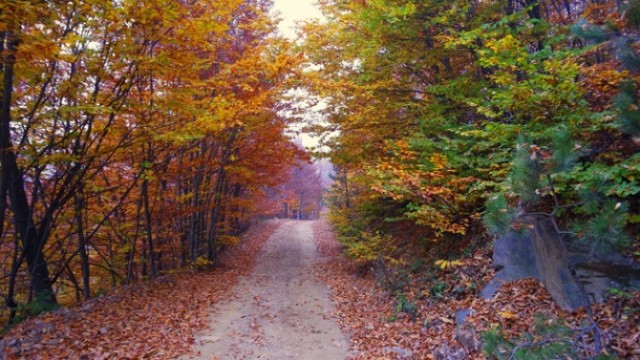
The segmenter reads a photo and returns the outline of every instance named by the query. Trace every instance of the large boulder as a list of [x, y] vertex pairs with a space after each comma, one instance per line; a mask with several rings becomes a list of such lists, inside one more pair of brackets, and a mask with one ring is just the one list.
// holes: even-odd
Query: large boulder
[[597, 256], [589, 254], [570, 252], [568, 255], [569, 265], [575, 272], [577, 278], [582, 285], [587, 295], [592, 301], [599, 302], [603, 301], [606, 294], [611, 288], [628, 290], [633, 289], [640, 289], [640, 263], [637, 263], [633, 258], [625, 257], [619, 254], [609, 254]]
[[589, 305], [592, 301], [601, 301], [605, 293], [611, 288], [629, 288], [640, 286], [640, 266], [632, 259], [626, 258], [618, 254], [610, 254], [605, 258], [587, 254], [580, 254], [567, 251], [568, 238], [558, 233], [551, 218], [547, 216], [534, 216], [530, 215], [520, 219], [526, 230], [518, 232], [513, 231], [495, 241], [493, 261], [497, 271], [493, 280], [481, 291], [480, 296], [486, 298], [492, 297], [502, 283], [527, 278], [535, 278], [542, 282], [559, 306], [566, 310], [574, 310], [580, 307]]

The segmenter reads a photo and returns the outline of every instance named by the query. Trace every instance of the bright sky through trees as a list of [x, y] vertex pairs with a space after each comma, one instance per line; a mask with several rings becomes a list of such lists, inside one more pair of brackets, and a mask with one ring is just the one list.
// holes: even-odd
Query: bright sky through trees
[[[322, 14], [315, 4], [315, 0], [274, 0], [273, 11], [277, 13], [282, 20], [278, 26], [280, 33], [291, 39], [296, 39], [296, 23], [304, 21], [309, 19], [322, 17]], [[301, 125], [291, 127], [292, 130], [298, 132], [297, 136], [301, 142], [303, 146], [312, 147], [318, 145], [318, 139], [304, 133], [299, 132]], [[311, 117], [315, 115], [310, 113], [306, 117]]]
[[315, 0], [274, 0], [274, 10], [281, 14], [282, 21], [279, 25], [279, 30], [285, 35], [290, 38], [295, 38], [296, 35], [295, 30], [295, 22], [305, 20], [311, 18], [320, 17], [321, 13], [315, 5]]

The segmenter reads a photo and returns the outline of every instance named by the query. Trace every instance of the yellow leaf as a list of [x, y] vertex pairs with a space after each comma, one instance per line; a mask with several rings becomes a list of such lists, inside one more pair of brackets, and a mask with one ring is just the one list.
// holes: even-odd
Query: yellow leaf
[[501, 311], [497, 313], [503, 318], [508, 319], [512, 319], [517, 317], [518, 316], [514, 313], [507, 311]]
[[459, 266], [463, 264], [460, 260], [447, 260], [439, 259], [434, 262], [434, 264], [444, 270], [445, 269], [457, 266]]

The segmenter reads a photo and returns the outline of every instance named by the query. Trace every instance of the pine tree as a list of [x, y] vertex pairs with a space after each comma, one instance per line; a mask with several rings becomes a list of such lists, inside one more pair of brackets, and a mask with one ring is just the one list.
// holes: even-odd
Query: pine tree
[[634, 82], [629, 80], [621, 84], [620, 93], [615, 97], [614, 104], [617, 115], [616, 124], [622, 132], [632, 135], [632, 136], [636, 142], [640, 142], [640, 100], [637, 94], [637, 88]]

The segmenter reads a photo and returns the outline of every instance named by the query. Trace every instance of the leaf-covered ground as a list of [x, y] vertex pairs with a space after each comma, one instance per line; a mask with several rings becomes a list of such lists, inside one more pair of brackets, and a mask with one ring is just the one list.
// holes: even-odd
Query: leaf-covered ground
[[[366, 274], [351, 261], [340, 256], [341, 248], [330, 225], [323, 221], [313, 222], [314, 236], [324, 260], [316, 267], [317, 275], [331, 288], [339, 323], [350, 338], [352, 359], [486, 359], [480, 349], [480, 333], [498, 328], [509, 338], [520, 337], [523, 332], [531, 332], [538, 322], [539, 314], [545, 314], [544, 322], [551, 324], [562, 320], [572, 329], [580, 330], [568, 335], [576, 344], [591, 349], [595, 347], [594, 330], [599, 331], [601, 344], [605, 352], [623, 359], [640, 359], [640, 293], [621, 293], [594, 307], [592, 318], [597, 328], [593, 327], [586, 312], [567, 313], [557, 307], [546, 290], [532, 279], [505, 284], [491, 301], [478, 299], [476, 284], [487, 281], [491, 276], [489, 254], [478, 251], [455, 267], [445, 270], [434, 269], [430, 282], [414, 282], [411, 289], [393, 294], [379, 286], [370, 274]], [[211, 305], [228, 296], [238, 277], [250, 273], [262, 244], [275, 230], [277, 223], [268, 222], [255, 227], [245, 234], [240, 246], [223, 254], [220, 267], [207, 273], [185, 272], [166, 275], [151, 282], [116, 289], [107, 296], [98, 297], [73, 308], [63, 309], [18, 324], [0, 339], [0, 358], [17, 359], [111, 359], [134, 358], [163, 359], [172, 358], [190, 352], [197, 332], [207, 327]], [[471, 309], [467, 321], [475, 331], [456, 330], [455, 314], [458, 309]], [[550, 339], [534, 335], [529, 344]]]
[[[509, 338], [521, 337], [522, 332], [534, 333], [532, 338], [519, 344], [549, 341], [558, 335], [539, 336], [535, 335], [541, 313], [544, 324], [551, 325], [563, 320], [569, 328], [577, 331], [563, 334], [577, 345], [589, 350], [595, 348], [593, 331], [599, 331], [603, 352], [624, 359], [640, 359], [640, 293], [612, 295], [607, 302], [593, 307], [594, 328], [585, 312], [568, 313], [557, 307], [546, 290], [536, 280], [523, 280], [504, 285], [490, 301], [475, 296], [479, 289], [475, 284], [484, 283], [491, 278], [490, 254], [479, 251], [454, 268], [445, 270], [435, 269], [432, 279], [394, 296], [380, 287], [370, 274], [365, 274], [349, 260], [339, 256], [341, 248], [330, 225], [324, 222], [317, 222], [313, 227], [320, 252], [328, 259], [318, 269], [318, 276], [331, 287], [338, 308], [340, 323], [344, 331], [350, 335], [353, 359], [486, 359], [481, 349], [480, 333], [498, 328]], [[467, 321], [475, 330], [456, 329], [456, 312], [460, 309], [471, 309]]]
[[98, 297], [73, 308], [64, 308], [21, 323], [15, 326], [0, 339], [0, 348], [9, 359], [118, 359], [130, 358], [163, 359], [172, 358], [190, 351], [197, 331], [204, 329], [209, 323], [208, 318], [211, 305], [228, 295], [231, 288], [239, 277], [246, 274], [253, 268], [254, 260], [263, 243], [273, 232], [278, 225], [273, 222], [266, 222], [252, 227], [244, 236], [239, 246], [222, 254], [219, 267], [206, 273], [189, 271], [165, 275], [153, 281], [117, 288], [107, 296]]

